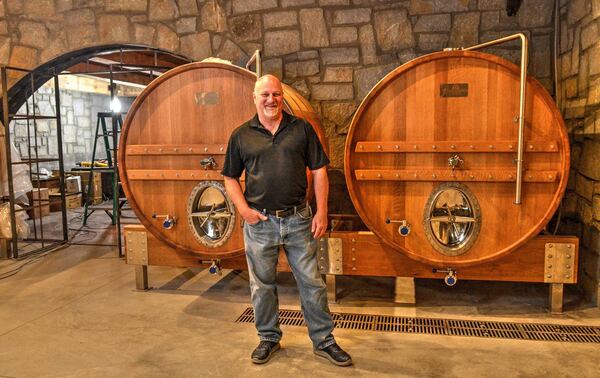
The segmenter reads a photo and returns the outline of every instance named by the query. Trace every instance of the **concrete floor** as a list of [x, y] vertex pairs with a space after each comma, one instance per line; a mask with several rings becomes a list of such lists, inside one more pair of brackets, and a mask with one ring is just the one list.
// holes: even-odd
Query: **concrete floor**
[[[136, 292], [133, 269], [117, 257], [112, 247], [74, 245], [49, 255], [23, 268], [21, 272], [0, 282], [0, 377], [101, 377], [172, 376], [179, 377], [222, 376], [266, 377], [299, 376], [492, 377], [538, 377], [600, 377], [599, 344], [585, 344], [388, 333], [336, 329], [335, 334], [339, 343], [352, 354], [355, 364], [348, 368], [337, 367], [314, 355], [304, 327], [283, 326], [282, 348], [268, 364], [260, 366], [251, 364], [249, 356], [257, 341], [254, 325], [234, 323], [235, 319], [250, 305], [247, 274], [226, 271], [222, 277], [209, 275], [206, 270], [150, 267], [150, 283], [154, 288], [147, 292]], [[547, 311], [547, 289], [546, 285], [474, 282], [461, 281], [455, 288], [446, 288], [441, 281], [417, 280], [417, 307], [396, 306], [392, 303], [394, 282], [386, 278], [358, 278], [342, 277], [338, 283], [340, 302], [331, 306], [332, 311], [410, 316], [593, 325], [600, 325], [600, 311], [573, 292], [567, 294], [565, 315], [551, 316]], [[281, 308], [298, 309], [299, 304], [293, 278], [288, 274], [280, 274], [280, 304]], [[111, 235], [97, 228], [91, 241], [111, 240]], [[16, 262], [0, 260], [0, 273], [11, 269]]]

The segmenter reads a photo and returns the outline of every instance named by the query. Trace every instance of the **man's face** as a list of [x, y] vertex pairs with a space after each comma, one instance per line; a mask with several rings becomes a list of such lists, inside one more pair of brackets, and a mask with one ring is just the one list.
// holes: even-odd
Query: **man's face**
[[276, 120], [282, 115], [283, 99], [283, 90], [281, 84], [277, 79], [268, 77], [258, 82], [255, 88], [254, 97], [254, 101], [258, 114], [263, 118], [272, 120]]

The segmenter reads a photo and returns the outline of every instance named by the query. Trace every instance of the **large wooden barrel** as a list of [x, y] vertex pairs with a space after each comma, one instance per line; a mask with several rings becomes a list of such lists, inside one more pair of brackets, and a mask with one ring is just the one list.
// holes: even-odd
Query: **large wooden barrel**
[[418, 58], [392, 71], [373, 88], [360, 105], [350, 126], [345, 149], [345, 175], [350, 195], [358, 213], [369, 228], [385, 243], [410, 257], [437, 267], [459, 267], [491, 261], [513, 251], [542, 230], [558, 207], [566, 186], [569, 170], [569, 146], [567, 132], [560, 114], [548, 93], [534, 78], [528, 76], [525, 114], [522, 203], [515, 204], [520, 71], [517, 66], [496, 56], [479, 52], [456, 51], [435, 53]]
[[[136, 99], [126, 117], [120, 139], [119, 172], [125, 194], [133, 210], [143, 225], [155, 236], [172, 247], [197, 254], [200, 258], [227, 258], [243, 253], [244, 249], [241, 218], [224, 190], [221, 172], [229, 138], [233, 130], [257, 113], [252, 98], [256, 75], [250, 71], [228, 64], [212, 62], [196, 62], [177, 67], [153, 81]], [[284, 85], [284, 109], [290, 113], [307, 119], [312, 125], [326, 149], [327, 144], [318, 116], [308, 102], [291, 87]]]

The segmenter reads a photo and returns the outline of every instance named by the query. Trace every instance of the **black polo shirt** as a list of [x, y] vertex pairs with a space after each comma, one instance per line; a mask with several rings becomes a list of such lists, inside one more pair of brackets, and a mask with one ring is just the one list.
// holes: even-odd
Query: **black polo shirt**
[[289, 208], [301, 204], [305, 199], [307, 187], [306, 169], [315, 170], [327, 165], [329, 161], [317, 136], [311, 125], [305, 120], [283, 112], [283, 118], [274, 136], [260, 123], [257, 115], [236, 129], [232, 134], [230, 138], [223, 168], [220, 174], [233, 178], [239, 178], [245, 169], [245, 186], [244, 196], [249, 204], [260, 209], [276, 210]]

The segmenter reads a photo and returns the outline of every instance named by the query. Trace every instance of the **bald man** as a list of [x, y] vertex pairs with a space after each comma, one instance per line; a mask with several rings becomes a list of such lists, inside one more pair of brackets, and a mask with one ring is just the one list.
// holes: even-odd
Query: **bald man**
[[[308, 122], [283, 111], [283, 91], [281, 83], [275, 76], [265, 75], [257, 80], [253, 95], [257, 113], [254, 117], [235, 130], [230, 137], [223, 170], [226, 189], [238, 212], [245, 219], [244, 230], [245, 247], [250, 279], [251, 297], [255, 315], [255, 323], [260, 341], [251, 356], [252, 362], [258, 364], [266, 363], [279, 348], [282, 332], [279, 325], [276, 274], [279, 247], [283, 247], [298, 286], [304, 317], [313, 346], [314, 353], [340, 366], [352, 365], [352, 358], [337, 345], [332, 333], [334, 327], [327, 303], [326, 287], [318, 270], [316, 256], [317, 240], [324, 235], [327, 225], [327, 208], [328, 186], [327, 167], [329, 161], [315, 132]], [[316, 213], [306, 202], [307, 181], [306, 176], [306, 167], [312, 171], [316, 201]], [[243, 193], [238, 179], [245, 169], [245, 189]]]

